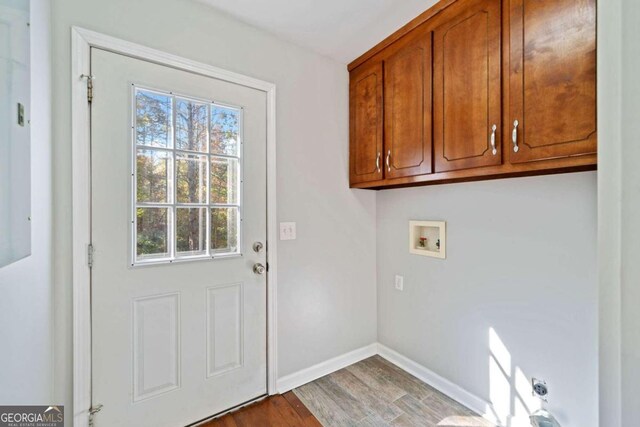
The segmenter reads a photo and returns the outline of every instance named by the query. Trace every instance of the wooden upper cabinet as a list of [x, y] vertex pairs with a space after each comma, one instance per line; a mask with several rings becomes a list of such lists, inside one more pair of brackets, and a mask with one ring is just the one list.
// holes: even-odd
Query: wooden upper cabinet
[[419, 28], [388, 47], [384, 54], [384, 156], [385, 178], [395, 178], [432, 173], [432, 33], [424, 28]]
[[350, 180], [351, 184], [378, 180], [383, 178], [382, 168], [383, 156], [383, 70], [382, 63], [378, 61], [360, 67], [352, 72], [350, 78]]
[[501, 6], [499, 0], [459, 0], [444, 12], [443, 23], [434, 30], [434, 148], [436, 172], [449, 171], [502, 164], [501, 135]]
[[596, 0], [441, 0], [348, 65], [350, 76], [350, 180], [352, 188], [386, 188], [590, 170], [597, 167], [596, 56]]
[[597, 146], [596, 123], [596, 0], [510, 0], [510, 133], [509, 156], [511, 163], [518, 163], [596, 153]]

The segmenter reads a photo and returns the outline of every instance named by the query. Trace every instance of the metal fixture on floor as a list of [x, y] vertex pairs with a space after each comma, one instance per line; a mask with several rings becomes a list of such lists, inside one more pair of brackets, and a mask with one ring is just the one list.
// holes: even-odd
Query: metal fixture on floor
[[531, 425], [534, 427], [561, 427], [559, 423], [554, 416], [550, 414], [547, 410], [543, 409], [539, 409], [530, 416]]

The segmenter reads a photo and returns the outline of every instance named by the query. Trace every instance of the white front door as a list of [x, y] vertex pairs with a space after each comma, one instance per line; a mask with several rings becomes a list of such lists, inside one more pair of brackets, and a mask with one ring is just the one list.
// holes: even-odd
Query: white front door
[[[91, 285], [92, 315], [92, 405], [104, 405], [95, 418], [95, 426], [178, 426], [187, 425], [267, 393], [266, 338], [266, 273], [254, 272], [254, 266], [266, 264], [266, 92], [93, 48], [91, 52], [91, 68], [95, 81], [91, 112], [92, 242], [94, 250]], [[254, 249], [256, 241], [263, 245]]]

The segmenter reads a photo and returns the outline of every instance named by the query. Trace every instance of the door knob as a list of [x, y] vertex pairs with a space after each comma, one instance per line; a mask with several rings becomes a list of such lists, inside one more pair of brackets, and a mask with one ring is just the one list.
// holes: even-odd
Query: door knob
[[257, 253], [258, 253], [263, 249], [263, 245], [262, 242], [254, 242], [253, 246], [253, 250]]
[[259, 275], [263, 275], [266, 270], [265, 266], [260, 263], [256, 263], [253, 267], [253, 271], [254, 273]]

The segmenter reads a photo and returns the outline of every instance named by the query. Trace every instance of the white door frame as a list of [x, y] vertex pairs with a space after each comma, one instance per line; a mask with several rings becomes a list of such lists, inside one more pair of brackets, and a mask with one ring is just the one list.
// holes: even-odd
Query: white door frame
[[[268, 269], [267, 288], [267, 389], [269, 394], [276, 394], [277, 362], [276, 310], [277, 268], [276, 172], [276, 88], [274, 84], [119, 39], [78, 27], [72, 27], [72, 53], [71, 82], [72, 104], [72, 168], [73, 318], [73, 386], [74, 426], [87, 427], [91, 402], [91, 338], [90, 269], [88, 265], [88, 245], [91, 240], [91, 215], [90, 206], [91, 196], [90, 143], [90, 109], [87, 96], [87, 78], [90, 74], [90, 48], [94, 47], [159, 64], [263, 91], [267, 97], [267, 238], [268, 245], [267, 256]], [[99, 85], [99, 75], [95, 84]]]

